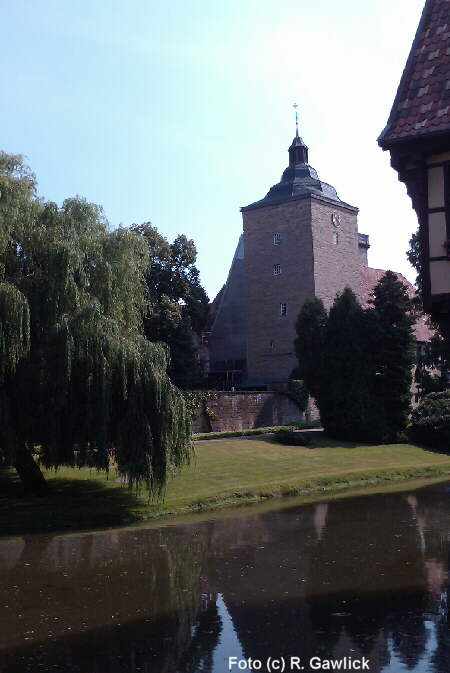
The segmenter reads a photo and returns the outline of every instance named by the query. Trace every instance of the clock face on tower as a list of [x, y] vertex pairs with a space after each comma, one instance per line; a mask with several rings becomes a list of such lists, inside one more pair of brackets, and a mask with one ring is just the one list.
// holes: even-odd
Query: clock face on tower
[[339, 214], [335, 213], [334, 212], [331, 216], [331, 219], [333, 226], [337, 228], [340, 227], [341, 223], [341, 217]]

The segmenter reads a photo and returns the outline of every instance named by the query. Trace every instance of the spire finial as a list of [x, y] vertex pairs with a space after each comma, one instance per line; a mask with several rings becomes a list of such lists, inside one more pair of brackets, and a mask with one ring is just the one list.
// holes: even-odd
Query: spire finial
[[295, 104], [294, 102], [293, 107], [295, 111], [296, 129], [296, 137], [298, 137], [298, 115], [297, 110], [298, 106], [296, 102]]

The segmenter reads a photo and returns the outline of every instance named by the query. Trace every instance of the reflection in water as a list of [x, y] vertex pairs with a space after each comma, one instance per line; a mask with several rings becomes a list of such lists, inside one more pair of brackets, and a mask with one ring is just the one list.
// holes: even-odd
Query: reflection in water
[[228, 611], [227, 607], [222, 595], [219, 593], [217, 603], [218, 612], [221, 619], [223, 631], [219, 642], [214, 652], [214, 659], [212, 671], [228, 671], [228, 657], [233, 656], [243, 659], [244, 655], [241, 645], [237, 636], [231, 616]]
[[345, 499], [266, 513], [149, 530], [128, 529], [101, 534], [66, 537], [32, 536], [17, 540], [0, 541], [0, 673], [123, 673], [226, 673], [228, 656], [257, 658], [264, 661], [270, 656], [300, 656], [307, 672], [309, 658], [369, 657], [372, 673], [446, 673], [450, 670], [448, 518], [449, 484], [440, 484], [415, 491]]

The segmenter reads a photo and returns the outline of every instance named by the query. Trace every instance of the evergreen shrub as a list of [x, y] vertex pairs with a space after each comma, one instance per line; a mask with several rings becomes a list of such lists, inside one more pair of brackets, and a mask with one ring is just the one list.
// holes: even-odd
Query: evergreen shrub
[[339, 440], [389, 443], [396, 442], [406, 427], [410, 411], [412, 372], [415, 350], [415, 341], [412, 328], [415, 318], [414, 307], [405, 287], [393, 272], [387, 271], [375, 286], [367, 310], [362, 307], [353, 291], [347, 287], [338, 294], [328, 314], [320, 298], [305, 301], [297, 319], [295, 348], [298, 359], [298, 375], [305, 383], [317, 405], [326, 435]]
[[278, 431], [274, 433], [273, 437], [274, 441], [285, 445], [296, 446], [311, 446], [312, 440], [310, 434], [298, 432], [291, 430], [284, 429]]
[[419, 404], [412, 413], [409, 433], [411, 440], [435, 447], [446, 452], [450, 453], [450, 389], [442, 392], [431, 393], [423, 397]]

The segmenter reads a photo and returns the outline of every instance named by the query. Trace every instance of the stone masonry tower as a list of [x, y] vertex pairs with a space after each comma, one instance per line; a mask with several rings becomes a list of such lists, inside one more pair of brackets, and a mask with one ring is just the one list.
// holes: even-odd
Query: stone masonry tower
[[316, 296], [322, 299], [328, 309], [337, 293], [349, 285], [358, 295], [360, 291], [359, 265], [360, 257], [357, 223], [358, 209], [340, 200], [334, 188], [320, 180], [315, 170], [308, 163], [308, 148], [298, 134], [298, 129], [289, 150], [289, 165], [284, 172], [280, 182], [272, 187], [264, 198], [241, 209], [243, 216], [243, 229], [246, 317], [246, 347], [247, 381], [256, 383], [285, 382], [297, 363], [293, 347], [296, 320], [305, 299]]

